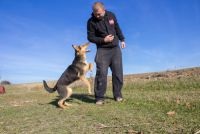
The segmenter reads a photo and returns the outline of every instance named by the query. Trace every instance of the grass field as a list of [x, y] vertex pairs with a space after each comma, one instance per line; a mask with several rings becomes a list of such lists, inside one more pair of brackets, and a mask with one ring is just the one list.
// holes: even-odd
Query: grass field
[[0, 95], [0, 133], [11, 134], [17, 133], [22, 134], [33, 134], [31, 133], [40, 134], [44, 133], [47, 134], [62, 134], [72, 133], [79, 134], [89, 134], [95, 133], [99, 134], [106, 133], [121, 133], [134, 134], [145, 133], [159, 134], [163, 133], [186, 134], [193, 134], [200, 130], [200, 77], [185, 77], [187, 78], [156, 80], [142, 80], [131, 82], [126, 82], [123, 89], [124, 101], [119, 103], [114, 101], [112, 97], [112, 91], [110, 87], [108, 87], [106, 96], [105, 105], [101, 106], [96, 106], [94, 103], [94, 97], [87, 95], [87, 91], [83, 88], [75, 88], [74, 93], [68, 101], [73, 105], [69, 109], [63, 110], [57, 107], [57, 102], [58, 98], [57, 93], [50, 94], [45, 91], [39, 85], [28, 89], [26, 86], [12, 85], [6, 87], [6, 94]]

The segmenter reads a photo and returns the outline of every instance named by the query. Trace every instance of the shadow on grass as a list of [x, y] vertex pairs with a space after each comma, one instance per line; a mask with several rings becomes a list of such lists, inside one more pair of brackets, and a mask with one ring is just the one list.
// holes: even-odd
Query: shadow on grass
[[[93, 95], [83, 94], [73, 94], [73, 96], [72, 94], [70, 98], [65, 101], [68, 102], [72, 102], [74, 98], [75, 99], [76, 99], [83, 102], [88, 103], [95, 103], [95, 100]], [[59, 96], [58, 96], [54, 99], [49, 103], [47, 103], [55, 106], [58, 108], [59, 108], [58, 104], [59, 98]]]
[[[72, 99], [76, 99], [86, 103], [95, 103], [96, 102], [95, 99], [94, 95], [82, 94], [74, 94], [70, 97]], [[113, 100], [113, 98], [106, 96], [105, 95], [104, 99]]]
[[57, 97], [47, 104], [50, 104], [57, 107], [58, 108], [60, 107], [58, 105], [59, 97], [58, 95]]
[[[95, 103], [95, 100], [94, 95], [82, 94], [72, 94], [70, 98], [65, 101], [68, 102], [73, 102], [74, 99], [78, 100], [85, 103]], [[55, 106], [58, 108], [59, 108], [58, 104], [59, 98], [59, 96], [58, 96], [54, 99], [49, 103], [47, 103]], [[113, 100], [113, 98], [106, 96], [105, 95], [105, 99], [112, 100]], [[74, 102], [76, 102], [75, 100]]]
[[76, 99], [86, 103], [95, 103], [95, 99], [93, 95], [83, 94], [71, 94], [73, 95], [69, 98], [74, 99]]

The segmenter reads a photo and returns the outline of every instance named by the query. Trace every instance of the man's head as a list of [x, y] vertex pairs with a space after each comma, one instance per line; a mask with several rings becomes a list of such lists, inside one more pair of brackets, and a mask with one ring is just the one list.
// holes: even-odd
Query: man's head
[[105, 8], [103, 3], [101, 2], [95, 2], [92, 7], [93, 12], [94, 16], [98, 19], [102, 19], [104, 17], [105, 13]]

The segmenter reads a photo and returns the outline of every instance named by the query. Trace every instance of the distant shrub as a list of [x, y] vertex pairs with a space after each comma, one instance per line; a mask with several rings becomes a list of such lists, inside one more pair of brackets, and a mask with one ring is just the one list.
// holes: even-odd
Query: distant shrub
[[11, 82], [10, 82], [6, 80], [3, 81], [2, 80], [0, 84], [3, 85], [11, 85]]

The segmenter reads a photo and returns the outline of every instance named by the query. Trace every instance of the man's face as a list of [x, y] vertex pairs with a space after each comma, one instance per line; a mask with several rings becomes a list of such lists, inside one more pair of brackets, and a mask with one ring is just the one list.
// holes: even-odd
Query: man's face
[[105, 13], [105, 9], [103, 9], [99, 7], [98, 7], [94, 10], [93, 11], [94, 16], [98, 19], [102, 19], [104, 17]]

